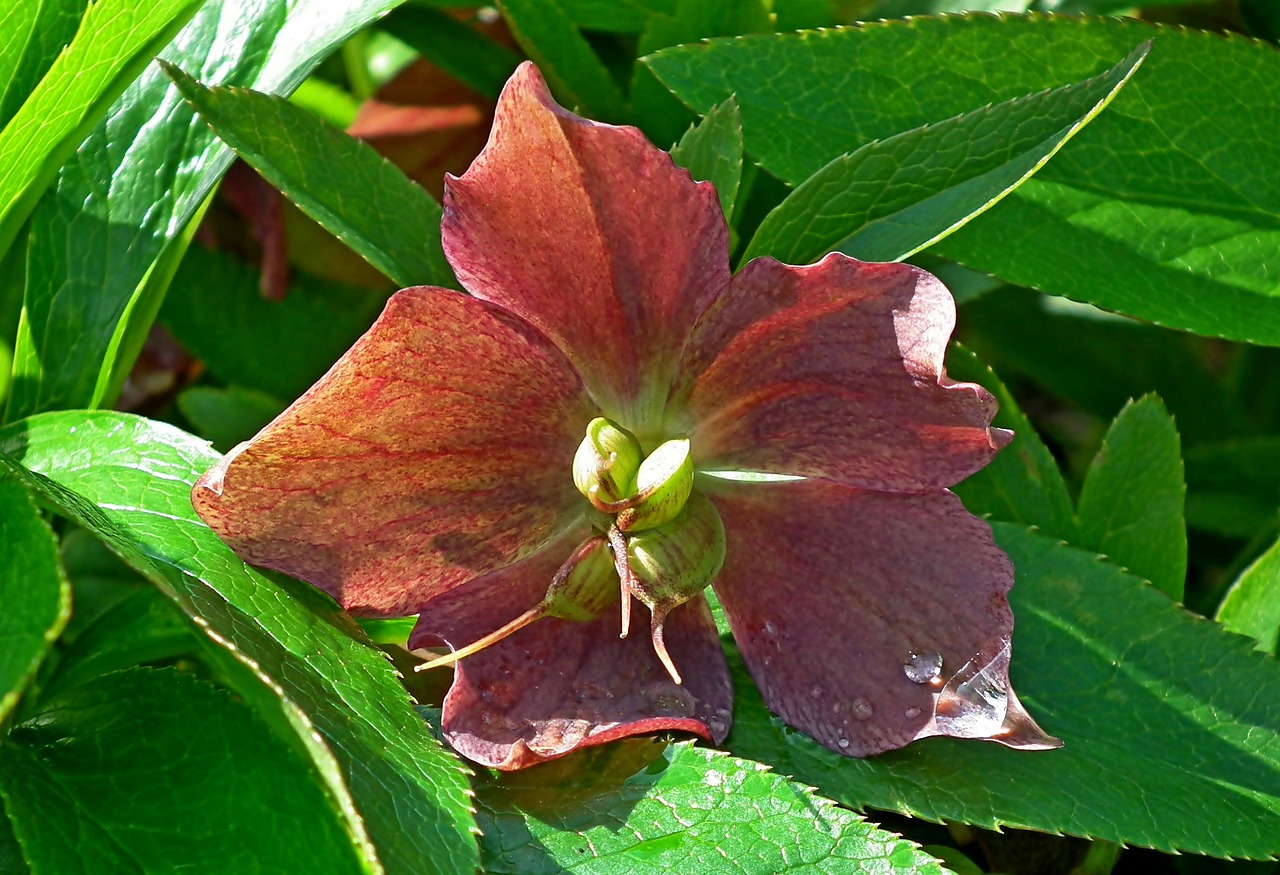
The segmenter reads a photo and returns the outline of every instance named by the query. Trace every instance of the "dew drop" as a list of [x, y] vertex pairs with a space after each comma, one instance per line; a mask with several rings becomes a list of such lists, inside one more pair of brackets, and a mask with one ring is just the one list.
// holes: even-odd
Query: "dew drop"
[[870, 702], [864, 698], [858, 696], [851, 704], [852, 713], [855, 718], [862, 721], [869, 720], [874, 714], [874, 709]]
[[823, 691], [821, 686], [815, 685], [811, 688], [810, 693], [813, 698], [821, 698]]
[[711, 718], [707, 721], [707, 725], [713, 735], [719, 735], [725, 732], [727, 727], [724, 721], [717, 718]]
[[917, 707], [910, 707], [905, 710], [904, 714], [906, 718], [911, 719], [918, 718], [923, 711]]
[[764, 629], [765, 634], [771, 637], [776, 637], [778, 633], [778, 629], [775, 623], [771, 620], [765, 622]]
[[837, 743], [840, 748], [845, 749], [849, 747], [850, 743], [849, 739], [845, 738], [840, 738]]
[[931, 683], [940, 676], [943, 662], [941, 654], [936, 651], [926, 651], [921, 653], [910, 653], [903, 665], [904, 675], [913, 682], [920, 684]]

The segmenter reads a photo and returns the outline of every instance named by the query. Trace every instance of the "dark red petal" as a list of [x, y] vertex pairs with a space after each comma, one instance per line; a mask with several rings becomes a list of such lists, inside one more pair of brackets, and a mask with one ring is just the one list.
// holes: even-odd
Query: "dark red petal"
[[729, 282], [727, 228], [712, 186], [696, 183], [634, 128], [593, 123], [568, 112], [554, 102], [536, 68], [527, 62], [516, 71], [501, 95], [489, 144], [461, 178], [447, 180], [442, 231], [445, 251], [461, 282], [472, 294], [508, 309], [543, 331], [572, 360], [604, 414], [645, 437], [661, 428], [662, 407], [682, 349], [697, 317]]
[[[994, 544], [988, 525], [969, 514], [951, 492], [912, 495], [873, 493], [823, 481], [716, 485], [710, 494], [725, 523], [729, 554], [715, 586], [744, 659], [771, 710], [824, 745], [845, 755], [866, 756], [902, 746], [915, 739], [935, 735], [990, 739], [1023, 749], [1056, 747], [1023, 710], [1008, 683], [1007, 668], [1013, 621], [1006, 595], [1014, 579], [1010, 562]], [[935, 679], [931, 670], [942, 659]]]
[[739, 272], [731, 289], [714, 304], [697, 326], [682, 367], [682, 384], [674, 394], [668, 425], [689, 432], [699, 469], [731, 469], [817, 477], [882, 491], [919, 491], [952, 485], [982, 467], [1007, 440], [1008, 434], [988, 427], [997, 405], [985, 388], [948, 381], [943, 370], [943, 355], [955, 321], [954, 303], [947, 289], [933, 276], [909, 265], [863, 263], [836, 253], [811, 266], [791, 267], [770, 259], [756, 259]]
[[[475, 762], [501, 769], [518, 769], [567, 754], [577, 749], [633, 735], [672, 730], [691, 732], [718, 743], [727, 735], [731, 722], [732, 690], [728, 670], [707, 602], [700, 596], [671, 612], [666, 623], [666, 644], [685, 681], [676, 686], [654, 653], [647, 629], [647, 610], [633, 604], [633, 628], [628, 639], [619, 639], [620, 615], [612, 611], [589, 623], [543, 618], [497, 643], [458, 662], [454, 682], [444, 702], [443, 730], [454, 749]], [[457, 649], [478, 639], [538, 604], [557, 569], [575, 545], [563, 537], [555, 546], [431, 601], [425, 608], [408, 644], [413, 648], [444, 642]]]
[[314, 387], [249, 442], [236, 448], [194, 486], [191, 500], [200, 516], [247, 561], [301, 577], [333, 595], [346, 609], [365, 614], [401, 615], [416, 612], [429, 598], [531, 552], [568, 525], [583, 503], [570, 478], [573, 455], [592, 413], [576, 374], [553, 346], [526, 325], [495, 306], [440, 289], [413, 288], [395, 294], [378, 321]]

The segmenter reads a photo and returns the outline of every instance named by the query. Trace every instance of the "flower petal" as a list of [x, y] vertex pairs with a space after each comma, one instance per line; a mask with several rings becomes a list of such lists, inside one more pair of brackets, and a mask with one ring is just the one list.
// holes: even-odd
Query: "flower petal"
[[378, 321], [315, 386], [248, 443], [241, 444], [196, 483], [191, 498], [198, 513], [244, 560], [301, 577], [331, 594], [348, 610], [366, 614], [401, 615], [414, 612], [433, 595], [520, 558], [564, 528], [583, 504], [571, 481], [572, 454], [592, 414], [578, 378], [560, 353], [538, 333], [495, 306], [440, 289], [414, 288], [394, 294]]
[[983, 387], [950, 382], [943, 371], [944, 351], [954, 325], [955, 305], [947, 289], [933, 276], [910, 265], [863, 263], [834, 252], [814, 265], [794, 268], [766, 258], [754, 260], [738, 273], [730, 290], [711, 307], [697, 326], [682, 367], [682, 383], [674, 393], [669, 427], [690, 433], [699, 469], [731, 469], [817, 477], [883, 491], [918, 491], [950, 486], [982, 467], [1008, 439], [1008, 432], [988, 427], [997, 404]]
[[913, 495], [866, 492], [835, 483], [812, 481], [711, 485], [709, 492], [725, 523], [729, 554], [715, 586], [744, 659], [771, 710], [824, 745], [845, 755], [865, 756], [900, 747], [915, 739], [935, 735], [990, 739], [1016, 747], [1039, 749], [1059, 746], [1027, 716], [1009, 685], [1007, 671], [1013, 620], [1006, 596], [1014, 577], [1008, 558], [994, 545], [988, 525], [967, 513], [956, 497], [947, 491]]
[[[500, 769], [517, 769], [565, 755], [579, 748], [644, 733], [673, 730], [691, 732], [718, 743], [727, 735], [731, 720], [732, 689], [728, 670], [706, 599], [701, 596], [672, 611], [666, 622], [666, 644], [686, 681], [675, 685], [653, 651], [646, 628], [634, 628], [627, 639], [619, 639], [620, 615], [609, 611], [594, 621], [578, 622], [549, 618], [538, 620], [497, 643], [458, 662], [454, 682], [444, 702], [443, 730], [453, 747], [473, 761]], [[521, 562], [474, 581], [428, 603], [408, 643], [411, 649], [443, 642], [455, 649], [468, 645], [538, 604], [559, 566], [575, 546], [568, 536]], [[646, 615], [637, 607], [637, 619]]]
[[501, 95], [489, 143], [464, 176], [447, 180], [442, 235], [446, 254], [464, 287], [477, 296], [506, 308], [544, 332], [572, 361], [604, 414], [645, 438], [661, 426], [661, 413], [679, 355], [698, 316], [729, 282], [727, 229], [713, 186], [696, 183], [634, 128], [592, 123], [555, 104], [536, 68], [527, 62], [515, 72]]

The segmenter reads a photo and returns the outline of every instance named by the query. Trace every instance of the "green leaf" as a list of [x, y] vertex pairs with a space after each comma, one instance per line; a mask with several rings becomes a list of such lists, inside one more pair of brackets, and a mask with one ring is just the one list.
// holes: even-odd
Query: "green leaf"
[[[1065, 741], [1062, 750], [1042, 753], [1018, 752], [992, 744], [937, 738], [914, 743], [903, 750], [860, 761], [840, 757], [770, 718], [743, 675], [730, 747], [735, 754], [771, 764], [844, 804], [897, 811], [931, 820], [949, 820], [992, 828], [1003, 825], [1092, 837], [1160, 849], [1264, 859], [1280, 851], [1280, 683], [1280, 663], [1250, 649], [1249, 642], [1181, 609], [1148, 585], [1089, 554], [1015, 525], [998, 523], [992, 529], [1018, 571], [1011, 599], [1016, 618], [1011, 679], [1021, 698], [1045, 730]], [[1196, 800], [1194, 805], [1173, 804], [1172, 800]]]
[[43, 191], [110, 104], [173, 37], [203, 0], [158, 0], [140, 5], [132, 0], [102, 0], [89, 7], [71, 44], [57, 57], [41, 81], [0, 132], [0, 255], [8, 249]]
[[1253, 638], [1257, 643], [1257, 649], [1274, 656], [1280, 643], [1280, 541], [1278, 541], [1242, 573], [1228, 591], [1217, 613], [1216, 619], [1230, 630]]
[[1256, 106], [1280, 103], [1280, 55], [1271, 46], [1221, 34], [1157, 27], [1135, 21], [1038, 15], [996, 17], [976, 14], [873, 23], [817, 33], [756, 36], [667, 49], [644, 60], [661, 80], [695, 110], [703, 111], [735, 93], [742, 110], [746, 150], [777, 176], [796, 185], [834, 158], [880, 139], [992, 103], [1089, 77], [1153, 35], [1156, 43], [1141, 71], [1111, 106], [1035, 177], [995, 208], [938, 246], [937, 253], [1003, 279], [1170, 326], [1261, 343], [1280, 344], [1280, 221], [1280, 179], [1265, 169], [1280, 165], [1280, 116], [1256, 112]]
[[22, 851], [13, 833], [11, 821], [7, 815], [3, 802], [3, 793], [0, 791], [0, 871], [10, 875], [30, 875], [30, 869], [23, 857]]
[[1206, 363], [1212, 360], [1206, 340], [1100, 311], [1090, 306], [1007, 287], [962, 307], [959, 321], [964, 343], [1004, 376], [1024, 375], [1045, 391], [1108, 422], [1130, 399], [1155, 390], [1177, 419], [1180, 432], [1189, 445], [1250, 431], [1246, 408], [1255, 406], [1256, 399], [1240, 400], [1237, 392], [1227, 391]]
[[167, 298], [160, 318], [186, 348], [205, 363], [212, 373], [224, 382], [262, 392], [279, 399], [292, 399], [304, 392], [371, 325], [385, 302], [386, 295], [315, 279], [300, 273], [294, 276], [290, 292], [279, 302], [261, 297], [257, 272], [226, 255], [195, 247], [189, 250], [176, 276], [172, 294]]
[[24, 487], [14, 476], [0, 474], [0, 568], [0, 643], [0, 725], [9, 716], [53, 643], [61, 633], [70, 615], [70, 589], [58, 558], [57, 542]]
[[674, 11], [677, 0], [556, 0], [570, 19], [579, 26], [587, 29], [610, 32], [635, 33], [641, 31], [653, 13], [662, 12], [669, 14]]
[[239, 443], [250, 438], [284, 409], [286, 404], [271, 396], [259, 391], [232, 386], [225, 388], [198, 386], [183, 390], [176, 399], [179, 410], [196, 427], [196, 433], [209, 440], [218, 451], [226, 452]]
[[1075, 540], [1078, 532], [1072, 502], [1060, 469], [1030, 422], [1021, 411], [1010, 393], [997, 376], [970, 351], [957, 344], [952, 347], [947, 358], [947, 370], [951, 379], [976, 383], [988, 389], [999, 401], [999, 410], [993, 422], [995, 426], [1012, 430], [1015, 439], [997, 454], [989, 464], [953, 488], [970, 512], [998, 520], [1034, 526], [1065, 540]]
[[496, 99], [506, 81], [521, 61], [519, 55], [491, 40], [447, 13], [412, 5], [402, 5], [380, 22], [380, 27], [415, 49], [425, 58], [481, 95]]
[[694, 180], [711, 182], [715, 186], [724, 215], [731, 218], [740, 185], [743, 163], [741, 118], [735, 101], [731, 98], [711, 109], [703, 119], [688, 130], [671, 152], [674, 161], [689, 171]]
[[457, 286], [440, 244], [441, 208], [428, 193], [367, 144], [338, 130], [319, 118], [284, 99], [240, 88], [207, 88], [176, 67], [164, 63], [164, 69], [207, 124], [250, 165], [306, 213], [401, 287], [420, 285]]
[[[46, 194], [33, 214], [27, 251], [28, 271], [23, 323], [15, 353], [15, 384], [6, 415], [11, 420], [38, 410], [112, 404], [111, 390], [129, 370], [193, 228], [189, 226], [233, 155], [199, 119], [157, 65], [151, 67], [125, 91], [78, 150], [78, 159], [62, 168], [56, 187]], [[208, 0], [162, 56], [208, 83], [249, 86], [272, 93], [288, 93], [339, 43], [396, 4], [396, 0], [338, 4], [322, 0], [268, 0], [248, 5], [227, 0]]]
[[1127, 405], [1115, 419], [1086, 475], [1078, 503], [1079, 539], [1073, 543], [1104, 555], [1113, 563], [1147, 580], [1175, 601], [1183, 600], [1187, 563], [1187, 540], [1183, 506], [1186, 491], [1181, 454], [1181, 442], [1174, 422], [1157, 396], [1149, 395]]
[[625, 121], [630, 113], [621, 91], [604, 65], [557, 0], [497, 0], [497, 4], [517, 42], [537, 65], [561, 103], [572, 110], [597, 120], [617, 123]]
[[1280, 437], [1271, 436], [1221, 441], [1188, 448], [1185, 457], [1188, 492], [1187, 509], [1188, 519], [1209, 530], [1237, 537], [1250, 537], [1262, 527], [1275, 524], [1280, 516]]
[[103, 539], [113, 550], [177, 604], [218, 649], [250, 661], [262, 674], [262, 682], [288, 706], [298, 708], [329, 743], [345, 780], [330, 781], [330, 791], [351, 797], [388, 873], [418, 873], [427, 860], [441, 873], [472, 873], [478, 859], [464, 776], [455, 759], [443, 750], [417, 718], [391, 664], [378, 651], [355, 639], [356, 627], [331, 601], [309, 586], [247, 567], [195, 516], [189, 501], [190, 485], [219, 458], [204, 443], [169, 426], [124, 414], [77, 412], [43, 414], [0, 430], [0, 461], [17, 471], [53, 506]]
[[563, 873], [697, 873], [701, 875], [777, 875], [800, 872], [892, 872], [942, 875], [941, 866], [916, 846], [881, 830], [761, 765], [684, 743], [662, 746], [643, 739], [589, 749], [571, 757], [483, 784], [478, 791], [486, 873], [528, 875]]
[[837, 247], [851, 256], [870, 261], [900, 261], [927, 247], [983, 214], [1043, 167], [1063, 146], [1109, 104], [1146, 58], [1151, 43], [1139, 46], [1107, 73], [1073, 85], [1014, 99], [873, 142], [831, 161], [796, 188], [760, 225], [742, 260], [769, 255], [791, 264], [810, 264]]
[[[0, 749], [0, 785], [20, 843], [37, 872], [298, 871], [354, 873], [377, 871], [363, 864], [344, 831], [334, 801], [327, 797], [309, 762], [278, 741], [255, 714], [224, 691], [175, 670], [133, 669], [105, 676], [50, 703], [37, 719], [16, 728]], [[65, 834], [82, 829], [101, 830], [124, 866], [70, 865], [80, 847]], [[63, 804], [54, 813], [30, 791], [41, 785], [56, 788]]]
[[5, 126], [48, 70], [62, 49], [73, 40], [88, 0], [43, 0], [43, 2], [10, 2], [0, 13], [0, 33], [6, 34], [7, 48], [0, 56], [0, 129]]

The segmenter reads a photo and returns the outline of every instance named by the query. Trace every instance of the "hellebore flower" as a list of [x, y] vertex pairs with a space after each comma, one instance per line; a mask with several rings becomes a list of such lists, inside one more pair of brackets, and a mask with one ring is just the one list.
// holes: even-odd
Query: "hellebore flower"
[[[449, 645], [457, 674], [444, 702], [443, 731], [457, 750], [479, 763], [512, 770], [619, 737], [659, 730], [686, 730], [720, 743], [730, 730], [732, 685], [704, 589], [713, 586], [748, 668], [773, 712], [834, 751], [864, 757], [931, 735], [986, 738], [1024, 749], [1057, 746], [1027, 715], [1008, 684], [1011, 566], [983, 524], [946, 488], [983, 466], [1009, 437], [989, 424], [996, 405], [985, 389], [947, 380], [941, 362], [954, 323], [954, 302], [938, 279], [910, 265], [862, 263], [836, 253], [803, 268], [761, 258], [730, 275], [726, 224], [711, 185], [695, 182], [635, 129], [592, 123], [557, 106], [533, 65], [523, 65], [501, 94], [490, 141], [464, 176], [446, 181], [444, 250], [469, 296], [429, 287], [399, 291], [371, 330], [302, 398], [203, 477], [192, 490], [196, 510], [245, 560], [307, 579], [357, 615], [420, 615], [410, 646]], [[707, 472], [789, 475], [768, 480]]]

